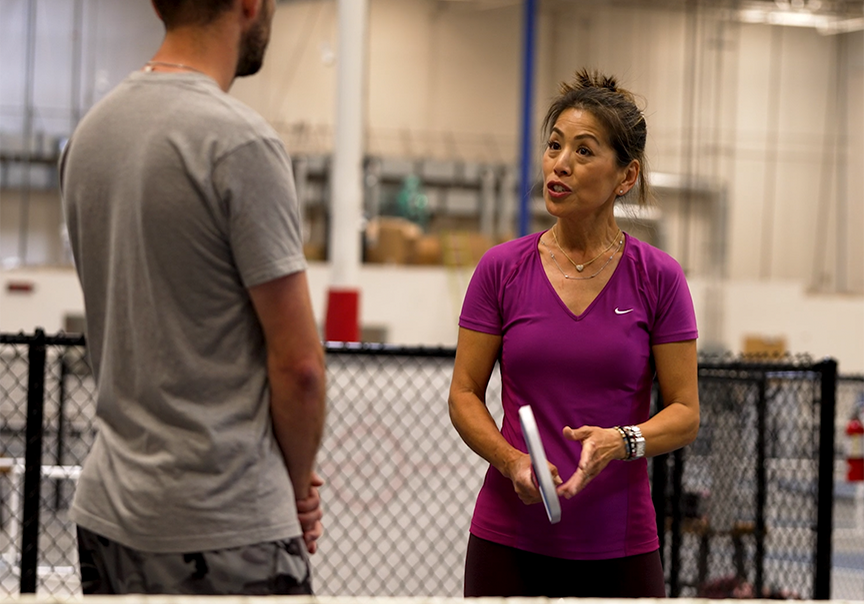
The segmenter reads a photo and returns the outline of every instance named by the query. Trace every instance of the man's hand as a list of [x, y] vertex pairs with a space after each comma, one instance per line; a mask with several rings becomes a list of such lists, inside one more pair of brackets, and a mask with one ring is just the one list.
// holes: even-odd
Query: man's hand
[[311, 475], [311, 482], [308, 496], [303, 499], [298, 499], [296, 502], [298, 517], [303, 533], [303, 537], [307, 550], [310, 554], [314, 554], [317, 550], [317, 540], [322, 536], [324, 531], [322, 521], [323, 513], [318, 488], [324, 485], [324, 481], [314, 470]]

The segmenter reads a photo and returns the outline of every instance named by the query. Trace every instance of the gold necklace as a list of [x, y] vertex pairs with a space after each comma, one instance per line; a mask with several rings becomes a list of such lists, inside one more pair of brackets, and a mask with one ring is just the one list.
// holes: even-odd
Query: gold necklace
[[624, 239], [623, 237], [619, 240], [618, 245], [614, 251], [603, 265], [603, 266], [594, 273], [588, 276], [582, 277], [573, 276], [566, 273], [557, 261], [553, 251], [543, 240], [541, 236], [540, 242], [548, 251], [552, 260], [565, 279], [570, 280], [589, 280], [594, 278], [602, 272], [609, 264], [624, 244]]
[[167, 67], [186, 70], [206, 75], [203, 71], [190, 66], [178, 63], [165, 62], [161, 61], [149, 61], [145, 63], [144, 72], [152, 72], [155, 66]]
[[591, 264], [611, 249], [621, 232], [619, 228], [609, 245], [596, 256], [587, 262], [578, 265], [566, 252], [560, 245], [555, 230], [555, 226], [551, 229], [556, 246], [576, 269], [579, 273], [583, 272], [584, 268]]

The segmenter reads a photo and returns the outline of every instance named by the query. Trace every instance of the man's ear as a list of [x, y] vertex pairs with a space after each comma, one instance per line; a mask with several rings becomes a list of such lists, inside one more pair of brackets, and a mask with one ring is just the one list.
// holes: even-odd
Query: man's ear
[[258, 14], [263, 8], [264, 0], [239, 0], [244, 17], [250, 20], [254, 20], [258, 18]]

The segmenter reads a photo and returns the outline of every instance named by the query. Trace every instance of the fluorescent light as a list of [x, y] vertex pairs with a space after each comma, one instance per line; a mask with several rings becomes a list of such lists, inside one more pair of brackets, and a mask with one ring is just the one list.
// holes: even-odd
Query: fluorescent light
[[836, 20], [824, 15], [819, 15], [806, 11], [767, 10], [755, 9], [744, 9], [739, 11], [738, 16], [741, 21], [747, 23], [816, 28], [827, 27], [829, 23]]
[[828, 35], [833, 34], [845, 33], [864, 30], [864, 18], [850, 18], [852, 19], [836, 20], [821, 27], [817, 27], [819, 33]]
[[814, 28], [822, 34], [832, 34], [845, 33], [864, 30], [864, 18], [840, 19], [832, 16], [821, 14], [816, 14], [806, 10], [802, 11], [780, 10], [769, 10], [758, 8], [750, 8], [737, 11], [738, 19], [745, 23]]

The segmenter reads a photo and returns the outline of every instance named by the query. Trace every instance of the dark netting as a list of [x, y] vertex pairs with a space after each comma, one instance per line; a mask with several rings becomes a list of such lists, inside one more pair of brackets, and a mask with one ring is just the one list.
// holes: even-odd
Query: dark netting
[[25, 444], [27, 385], [28, 377], [27, 346], [10, 344], [0, 347], [0, 595], [17, 593], [20, 573], [16, 548], [20, 547], [21, 507], [21, 486], [20, 479], [23, 475], [23, 467], [15, 463], [17, 459], [23, 460]]
[[67, 517], [78, 474], [95, 436], [94, 417], [96, 389], [84, 346], [53, 345], [47, 349], [45, 408], [42, 449], [43, 473], [41, 488], [40, 536], [39, 549], [40, 556], [39, 591], [52, 594], [64, 592], [70, 588], [77, 589], [78, 579], [78, 559], [74, 526]]
[[[323, 595], [372, 595], [376, 596], [461, 595], [464, 552], [474, 500], [482, 482], [486, 464], [466, 447], [448, 420], [447, 397], [452, 370], [452, 351], [435, 351], [414, 356], [368, 352], [360, 355], [330, 351], [327, 356], [329, 403], [328, 427], [320, 457], [320, 471], [330, 482], [321, 490], [326, 502], [326, 533], [314, 561], [316, 591]], [[490, 409], [500, 417], [500, 381], [494, 377], [489, 388]]]
[[[677, 485], [671, 480], [668, 493], [664, 559], [672, 594], [693, 597], [752, 597], [817, 598], [818, 533], [820, 518], [820, 443], [825, 436], [821, 428], [822, 374], [806, 359], [780, 361], [762, 365], [731, 360], [724, 363], [702, 359], [699, 376], [701, 419], [700, 434], [694, 443], [670, 459], [669, 472], [681, 475]], [[679, 514], [677, 527], [672, 528], [673, 510]], [[821, 496], [830, 502], [830, 489]], [[819, 576], [825, 586], [828, 578]]]
[[[453, 362], [453, 350], [328, 345], [328, 417], [318, 468], [328, 482], [323, 489], [326, 533], [313, 560], [315, 590], [322, 595], [359, 596], [459, 596], [470, 515], [487, 466], [461, 440], [448, 420], [447, 397]], [[820, 470], [822, 374], [819, 365], [801, 361], [768, 365], [732, 359], [700, 359], [701, 432], [695, 444], [652, 465], [669, 592], [674, 595], [780, 595], [813, 598], [819, 543], [818, 479]], [[0, 595], [18, 594], [22, 580], [21, 540], [25, 523], [24, 462], [27, 448], [28, 382], [33, 376], [45, 386], [41, 430], [35, 430], [42, 465], [37, 514], [38, 544], [26, 543], [24, 548], [36, 547], [35, 590], [59, 596], [80, 593], [73, 528], [66, 516], [79, 468], [92, 442], [95, 389], [81, 338], [62, 336], [43, 338], [44, 376], [29, 364], [36, 336], [0, 336], [0, 521]], [[837, 483], [834, 579], [836, 597], [861, 597], [864, 540], [857, 536], [854, 485], [842, 484], [843, 450], [839, 435], [836, 450]], [[846, 400], [861, 396], [864, 379], [838, 383], [840, 415]], [[486, 402], [500, 423], [500, 377], [494, 373]]]
[[[81, 464], [92, 443], [95, 387], [87, 361], [83, 338], [72, 336], [45, 337], [41, 332], [28, 341], [4, 342], [0, 356], [0, 435], [0, 464], [3, 469], [0, 484], [0, 510], [2, 514], [2, 532], [0, 536], [0, 593], [16, 595], [29, 580], [39, 593], [65, 595], [79, 591], [78, 562], [73, 525], [66, 518]], [[34, 489], [26, 490], [26, 459], [41, 449], [41, 477]], [[42, 430], [28, 430], [27, 419], [35, 405], [41, 404]], [[32, 391], [27, 383], [41, 375], [41, 388], [34, 382]], [[27, 562], [27, 552], [36, 547], [32, 565]], [[43, 360], [31, 371], [31, 359]]]
[[864, 482], [851, 482], [847, 480], [848, 470], [846, 460], [850, 447], [849, 438], [846, 434], [847, 424], [854, 414], [861, 416], [864, 411], [864, 376], [846, 376], [837, 379], [837, 409], [835, 427], [837, 436], [835, 444], [836, 454], [832, 559], [832, 594], [851, 599], [864, 599]]

